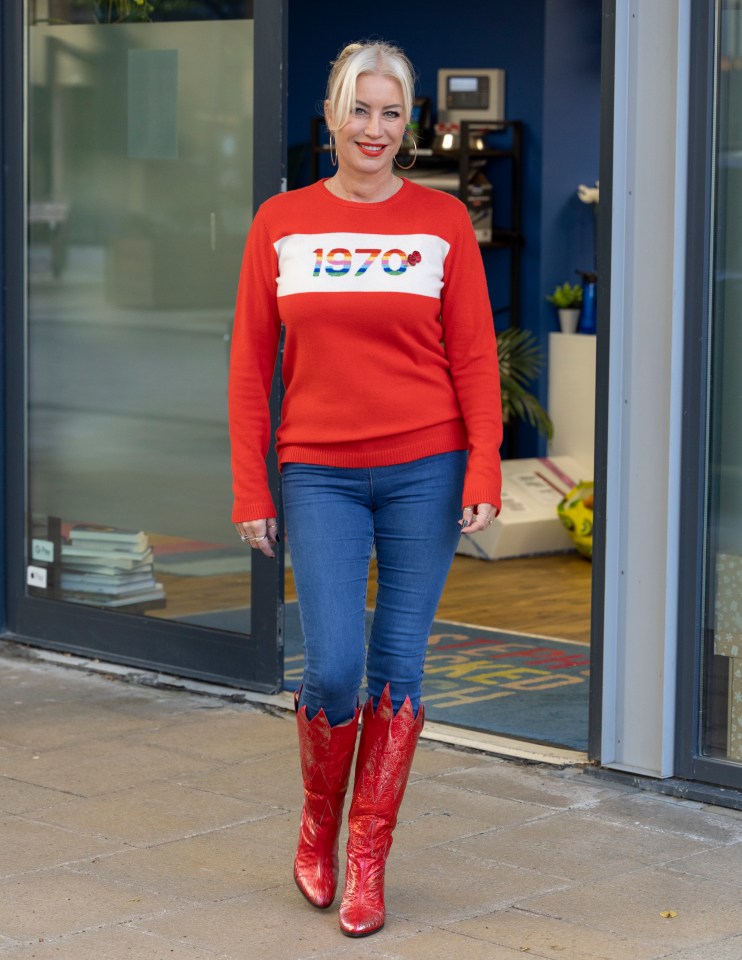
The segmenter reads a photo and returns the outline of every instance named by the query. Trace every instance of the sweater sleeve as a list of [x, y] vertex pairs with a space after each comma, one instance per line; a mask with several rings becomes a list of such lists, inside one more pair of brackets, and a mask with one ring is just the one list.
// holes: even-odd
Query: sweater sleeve
[[268, 486], [266, 460], [271, 434], [269, 399], [279, 340], [281, 324], [277, 304], [277, 256], [270, 239], [264, 217], [259, 209], [249, 232], [242, 262], [231, 343], [228, 397], [234, 500], [232, 520], [238, 522], [274, 517], [277, 513]]
[[467, 211], [461, 206], [458, 232], [445, 260], [442, 299], [443, 338], [454, 386], [467, 430], [469, 455], [462, 499], [462, 506], [488, 502], [501, 509], [501, 475], [499, 450], [502, 439], [502, 412], [496, 340], [492, 313], [480, 250]]

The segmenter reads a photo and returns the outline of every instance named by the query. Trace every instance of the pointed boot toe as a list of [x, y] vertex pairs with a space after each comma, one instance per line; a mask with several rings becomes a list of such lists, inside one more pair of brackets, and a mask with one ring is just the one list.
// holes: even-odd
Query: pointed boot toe
[[363, 937], [373, 934], [382, 928], [385, 923], [384, 884], [384, 866], [376, 861], [361, 862], [357, 860], [348, 862], [345, 891], [339, 913], [339, 923], [341, 932], [350, 937]]
[[312, 905], [320, 909], [325, 909], [331, 906], [335, 898], [338, 879], [338, 871], [337, 860], [334, 864], [326, 859], [321, 859], [315, 856], [303, 856], [297, 853], [294, 864], [294, 880], [299, 890]]

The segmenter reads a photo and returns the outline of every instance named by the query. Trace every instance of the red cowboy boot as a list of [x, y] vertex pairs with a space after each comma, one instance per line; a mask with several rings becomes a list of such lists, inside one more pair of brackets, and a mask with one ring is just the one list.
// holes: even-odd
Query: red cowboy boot
[[340, 909], [340, 928], [343, 933], [352, 937], [364, 937], [382, 928], [385, 920], [384, 885], [385, 866], [418, 739], [424, 723], [424, 710], [421, 705], [415, 718], [408, 697], [394, 717], [388, 684], [374, 712], [371, 699], [364, 706], [359, 750], [356, 765], [354, 789], [349, 818], [348, 860], [345, 889]]
[[323, 709], [309, 722], [305, 707], [298, 709], [298, 692], [295, 698], [301, 765], [304, 788], [304, 800], [297, 853], [294, 864], [294, 877], [299, 890], [314, 905], [320, 908], [330, 907], [335, 896], [338, 878], [338, 838], [342, 820], [343, 808], [355, 746], [360, 710], [356, 709], [354, 716], [348, 722], [330, 727]]

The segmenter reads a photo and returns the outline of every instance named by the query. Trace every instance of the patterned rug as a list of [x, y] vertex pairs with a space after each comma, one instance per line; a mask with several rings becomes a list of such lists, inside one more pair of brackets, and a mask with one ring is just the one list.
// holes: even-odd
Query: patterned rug
[[[581, 750], [587, 747], [588, 709], [589, 648], [583, 644], [436, 620], [431, 630], [423, 686], [423, 696], [427, 717], [432, 721]], [[293, 690], [300, 685], [303, 668], [303, 641], [297, 603], [286, 603], [284, 689]], [[250, 632], [249, 607], [195, 615], [182, 619], [200, 625], [237, 632]], [[374, 613], [370, 610], [367, 614], [367, 637]]]

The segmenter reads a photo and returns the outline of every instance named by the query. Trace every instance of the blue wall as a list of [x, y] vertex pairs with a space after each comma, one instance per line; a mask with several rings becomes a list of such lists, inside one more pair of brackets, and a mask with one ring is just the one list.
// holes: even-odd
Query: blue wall
[[[295, 162], [299, 144], [308, 142], [310, 118], [320, 115], [330, 62], [347, 42], [376, 36], [402, 45], [418, 70], [418, 92], [435, 100], [438, 67], [503, 67], [506, 71], [506, 116], [524, 123], [523, 231], [526, 243], [522, 253], [522, 325], [534, 331], [545, 346], [549, 330], [556, 328], [552, 310], [543, 299], [557, 281], [574, 276], [575, 268], [592, 268], [592, 211], [574, 199], [577, 184], [596, 180], [599, 136], [599, 101], [601, 0], [473, 0], [457, 5], [447, 0], [431, 0], [424, 4], [401, 4], [396, 0], [380, 0], [371, 8], [333, 5], [331, 17], [317, 17], [317, 5], [293, 0], [289, 12], [288, 136]], [[507, 253], [487, 250], [484, 257], [494, 308], [507, 301]], [[520, 430], [518, 456], [530, 456], [542, 449], [534, 430]], [[306, 155], [296, 185], [308, 182]], [[537, 388], [543, 401], [547, 392], [545, 371]]]
[[544, 89], [541, 248], [541, 279], [542, 331], [557, 329], [556, 311], [543, 300], [557, 284], [565, 281], [580, 282], [575, 270], [595, 271], [595, 206], [583, 204], [576, 195], [577, 186], [582, 183], [592, 186], [598, 178], [599, 152], [601, 10], [597, 0], [550, 0], [546, 5], [544, 56], [546, 84]]
[[[582, 183], [592, 186], [598, 178], [599, 163], [601, 23], [601, 5], [599, 0], [548, 0], [545, 9], [544, 40], [544, 88], [542, 138], [541, 204], [539, 286], [539, 317], [534, 325], [546, 356], [548, 348], [548, 332], [558, 329], [556, 310], [544, 299], [558, 283], [581, 281], [575, 270], [595, 271], [595, 207], [583, 204], [577, 197], [577, 186]], [[535, 448], [543, 454], [546, 444], [527, 427], [521, 431], [521, 451]], [[547, 398], [547, 379], [545, 373], [540, 379], [537, 394], [545, 406]]]

